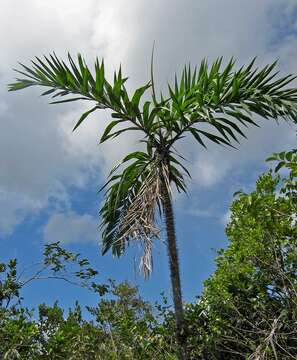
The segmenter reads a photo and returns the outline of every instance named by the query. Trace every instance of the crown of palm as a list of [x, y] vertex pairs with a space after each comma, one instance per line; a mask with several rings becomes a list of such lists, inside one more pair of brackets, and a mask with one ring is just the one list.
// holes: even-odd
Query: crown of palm
[[[125, 157], [119, 165], [111, 171], [108, 181], [103, 187], [106, 191], [106, 200], [100, 212], [102, 220], [103, 254], [111, 248], [114, 254], [121, 255], [127, 242], [138, 239], [143, 242], [145, 251], [142, 260], [142, 268], [147, 274], [151, 269], [151, 242], [159, 233], [156, 223], [156, 210], [162, 210], [162, 182], [170, 189], [170, 184], [174, 184], [179, 191], [186, 191], [185, 174], [189, 174], [179, 157], [173, 150], [173, 145], [180, 139], [189, 134], [201, 145], [205, 147], [205, 139], [220, 144], [234, 147], [240, 136], [245, 137], [243, 129], [250, 125], [257, 125], [254, 116], [258, 115], [267, 119], [283, 119], [297, 121], [297, 89], [287, 87], [295, 78], [291, 75], [279, 78], [275, 72], [276, 62], [261, 69], [255, 68], [255, 58], [251, 63], [236, 70], [233, 58], [224, 66], [220, 57], [210, 67], [204, 59], [198, 68], [185, 67], [180, 77], [176, 76], [173, 85], [168, 85], [168, 96], [161, 94], [158, 100], [155, 94], [153, 75], [150, 82], [139, 88], [130, 96], [125, 88], [126, 78], [122, 76], [121, 68], [114, 74], [113, 81], [109, 82], [105, 77], [104, 62], [97, 59], [92, 73], [83, 58], [79, 54], [76, 62], [68, 54], [68, 65], [54, 54], [42, 59], [36, 58], [29, 67], [21, 64], [21, 70], [15, 70], [25, 77], [9, 85], [9, 90], [13, 91], [37, 85], [49, 88], [41, 95], [51, 95], [53, 104], [83, 100], [94, 102], [94, 106], [80, 117], [73, 129], [74, 130], [93, 112], [100, 109], [112, 109], [112, 119], [105, 129], [101, 138], [101, 142], [114, 138], [127, 131], [140, 131], [143, 136], [141, 140], [146, 146], [146, 150], [132, 153]], [[153, 90], [151, 100], [144, 101], [145, 95], [149, 89]]]

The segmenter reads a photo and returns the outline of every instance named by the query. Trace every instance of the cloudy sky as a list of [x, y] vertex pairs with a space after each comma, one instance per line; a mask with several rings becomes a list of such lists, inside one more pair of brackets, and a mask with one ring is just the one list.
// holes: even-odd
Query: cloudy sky
[[[166, 85], [185, 63], [197, 64], [206, 56], [210, 61], [219, 56], [236, 57], [240, 66], [257, 56], [259, 66], [279, 58], [280, 73], [297, 73], [297, 0], [183, 0], [144, 1], [140, 0], [53, 0], [49, 1], [33, 0], [1, 0], [0, 23], [0, 39], [1, 45], [0, 70], [0, 261], [13, 257], [19, 258], [21, 267], [39, 260], [44, 242], [61, 241], [67, 248], [78, 251], [91, 258], [100, 271], [102, 281], [109, 277], [119, 280], [128, 279], [141, 287], [141, 291], [147, 298], [156, 299], [162, 290], [170, 296], [165, 246], [161, 241], [155, 244], [154, 273], [150, 281], [143, 281], [133, 266], [140, 250], [135, 247], [122, 259], [117, 260], [108, 255], [102, 258], [99, 251], [98, 212], [102, 198], [96, 194], [108, 171], [124, 154], [138, 146], [136, 139], [130, 136], [98, 147], [98, 140], [103, 127], [109, 120], [108, 114], [94, 113], [75, 134], [70, 131], [84, 108], [82, 104], [53, 106], [34, 89], [8, 94], [6, 84], [13, 81], [18, 61], [26, 63], [34, 57], [54, 51], [63, 58], [69, 50], [72, 54], [82, 53], [91, 65], [96, 56], [104, 59], [110, 73], [121, 63], [125, 74], [129, 76], [129, 89], [141, 85], [149, 79], [149, 65], [152, 46], [156, 43], [155, 70], [158, 87], [165, 89]], [[190, 300], [199, 293], [203, 281], [214, 269], [215, 250], [228, 244], [223, 231], [228, 217], [228, 207], [233, 193], [239, 189], [251, 189], [258, 175], [266, 169], [265, 158], [272, 152], [296, 146], [295, 128], [285, 123], [277, 124], [261, 120], [261, 128], [248, 130], [248, 140], [244, 140], [238, 150], [223, 149], [210, 144], [206, 152], [189, 141], [183, 145], [193, 177], [189, 185], [190, 197], [181, 196], [175, 199], [183, 284], [186, 299]], [[56, 283], [37, 284], [27, 290], [26, 295], [30, 305], [61, 298], [61, 292], [65, 287]], [[62, 305], [68, 306], [78, 298], [86, 302], [91, 301], [88, 294], [68, 287], [61, 300]]]

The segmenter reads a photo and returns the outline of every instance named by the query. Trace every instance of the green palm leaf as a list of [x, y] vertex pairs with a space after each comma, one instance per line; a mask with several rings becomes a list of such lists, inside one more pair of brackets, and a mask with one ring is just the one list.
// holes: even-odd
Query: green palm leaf
[[255, 59], [248, 65], [237, 70], [233, 59], [222, 69], [222, 57], [209, 66], [206, 61], [202, 62], [199, 69], [195, 68], [193, 72], [190, 66], [184, 68], [180, 81], [176, 77], [174, 87], [169, 85], [170, 100], [164, 113], [163, 122], [167, 124], [166, 118], [174, 119], [171, 123], [170, 133], [171, 137], [170, 146], [183, 136], [184, 132], [190, 131], [195, 138], [202, 145], [201, 137], [197, 137], [200, 124], [208, 124], [218, 132], [218, 136], [206, 136], [212, 141], [230, 146], [233, 141], [239, 142], [238, 136], [245, 136], [240, 126], [256, 125], [255, 115], [270, 119], [277, 120], [281, 118], [297, 122], [297, 89], [287, 87], [296, 77], [291, 75], [276, 79], [279, 72], [275, 72], [276, 62], [261, 69], [254, 67]]

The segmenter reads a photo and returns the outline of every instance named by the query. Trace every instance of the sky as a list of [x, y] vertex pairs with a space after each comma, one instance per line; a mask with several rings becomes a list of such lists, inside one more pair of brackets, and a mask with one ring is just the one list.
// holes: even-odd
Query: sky
[[[226, 61], [233, 55], [241, 66], [257, 55], [257, 64], [262, 65], [278, 59], [280, 74], [297, 73], [297, 4], [295, 0], [183, 0], [144, 1], [140, 0], [53, 0], [49, 1], [31, 0], [1, 0], [0, 23], [1, 56], [0, 63], [0, 262], [13, 257], [18, 258], [20, 269], [40, 261], [44, 244], [59, 241], [69, 250], [79, 252], [90, 259], [99, 272], [101, 281], [112, 278], [118, 281], [128, 280], [139, 287], [142, 295], [152, 301], [159, 298], [161, 292], [171, 296], [165, 244], [163, 239], [154, 243], [154, 272], [148, 281], [138, 273], [139, 246], [131, 246], [124, 258], [114, 259], [111, 255], [101, 256], [98, 211], [103, 200], [97, 191], [104, 182], [109, 171], [126, 153], [140, 147], [134, 134], [125, 136], [98, 146], [100, 135], [110, 118], [108, 113], [98, 112], [92, 114], [76, 132], [72, 133], [72, 128], [85, 108], [83, 104], [48, 105], [48, 99], [39, 96], [39, 89], [28, 89], [22, 92], [7, 93], [7, 84], [13, 81], [16, 75], [13, 70], [20, 62], [28, 64], [33, 57], [54, 52], [63, 59], [69, 51], [73, 56], [80, 52], [91, 66], [96, 56], [104, 58], [109, 75], [121, 64], [125, 75], [129, 76], [128, 89], [140, 86], [149, 80], [151, 51], [155, 41], [155, 77], [158, 88], [165, 90], [167, 85], [186, 63], [197, 64], [205, 57], [210, 61], [221, 55]], [[189, 185], [189, 196], [177, 195], [174, 199], [184, 299], [191, 302], [201, 291], [203, 282], [214, 270], [216, 250], [228, 244], [224, 231], [229, 215], [229, 206], [234, 192], [240, 189], [251, 190], [259, 174], [267, 169], [265, 159], [273, 152], [289, 149], [297, 145], [294, 125], [259, 119], [260, 128], [249, 129], [238, 150], [226, 149], [209, 143], [206, 151], [189, 140], [182, 141], [181, 148], [185, 155], [192, 175]], [[52, 303], [56, 298], [64, 308], [73, 305], [76, 299], [87, 305], [93, 305], [98, 299], [86, 291], [53, 281], [40, 281], [24, 289], [23, 294], [29, 307], [42, 302]]]

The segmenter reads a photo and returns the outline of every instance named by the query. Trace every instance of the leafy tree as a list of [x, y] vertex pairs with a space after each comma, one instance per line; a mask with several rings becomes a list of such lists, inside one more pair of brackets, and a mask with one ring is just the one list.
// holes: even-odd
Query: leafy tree
[[[198, 68], [185, 67], [180, 78], [175, 77], [174, 85], [168, 85], [168, 95], [156, 95], [152, 69], [150, 82], [139, 88], [130, 96], [127, 91], [125, 85], [127, 78], [123, 77], [121, 69], [114, 73], [113, 83], [105, 78], [104, 63], [96, 60], [94, 74], [90, 71], [83, 58], [78, 54], [78, 65], [69, 54], [68, 65], [54, 54], [43, 59], [35, 58], [30, 67], [21, 64], [22, 69], [17, 71], [25, 77], [8, 86], [10, 91], [18, 90], [37, 85], [48, 88], [43, 94], [62, 99], [52, 103], [61, 103], [75, 101], [90, 101], [94, 103], [93, 107], [82, 115], [76, 124], [74, 130], [94, 111], [104, 109], [111, 109], [113, 120], [107, 125], [101, 138], [101, 143], [128, 131], [138, 131], [143, 135], [141, 140], [146, 146], [146, 150], [129, 153], [116, 168], [111, 171], [109, 180], [106, 185], [106, 200], [100, 212], [102, 217], [103, 255], [110, 249], [119, 257], [125, 250], [126, 245], [136, 240], [141, 241], [145, 250], [141, 260], [141, 266], [146, 276], [151, 271], [152, 241], [160, 235], [157, 224], [158, 214], [163, 215], [166, 223], [168, 256], [176, 320], [176, 333], [179, 346], [179, 355], [181, 359], [187, 359], [187, 329], [184, 318], [179, 266], [171, 192], [174, 185], [178, 191], [186, 191], [185, 174], [190, 174], [182, 162], [182, 156], [175, 151], [175, 146], [185, 135], [191, 135], [201, 146], [205, 146], [205, 139], [218, 144], [232, 146], [232, 142], [238, 142], [238, 136], [245, 136], [241, 126], [256, 125], [254, 115], [270, 119], [284, 118], [297, 121], [297, 89], [286, 87], [295, 78], [291, 75], [276, 79], [275, 64], [266, 66], [262, 69], [255, 68], [254, 60], [248, 65], [236, 70], [233, 58], [224, 68], [221, 57], [210, 66], [204, 60]], [[145, 92], [152, 90], [151, 99], [144, 101]]]
[[255, 190], [248, 194], [240, 192], [231, 207], [231, 219], [226, 230], [230, 243], [226, 250], [221, 251], [217, 259], [217, 269], [214, 275], [206, 281], [203, 293], [197, 304], [188, 305], [187, 315], [192, 333], [190, 340], [193, 350], [199, 349], [194, 358], [209, 359], [297, 359], [297, 252], [297, 238], [296, 215], [297, 211], [296, 192], [296, 171], [297, 159], [295, 150], [272, 155], [269, 159], [279, 161], [275, 169], [288, 168], [284, 178], [269, 171], [258, 178]]
[[[21, 290], [33, 281], [53, 279], [58, 280], [65, 281], [71, 284], [89, 289], [102, 296], [107, 290], [107, 284], [98, 284], [93, 281], [98, 272], [91, 267], [87, 259], [81, 258], [79, 254], [75, 254], [65, 250], [57, 243], [45, 245], [42, 262], [26, 268], [19, 272], [17, 268], [17, 259], [12, 259], [7, 263], [0, 263], [0, 359], [49, 359], [53, 358], [47, 350], [48, 347], [53, 352], [54, 346], [50, 341], [50, 335], [56, 334], [63, 317], [63, 311], [56, 305], [50, 310], [44, 306], [40, 306], [40, 323], [36, 322], [33, 318], [33, 312], [22, 306]], [[45, 327], [43, 318], [45, 313], [50, 315], [50, 320]], [[60, 359], [59, 354], [56, 359]]]
[[[78, 303], [66, 313], [56, 302], [52, 307], [42, 303], [38, 308], [37, 319], [33, 312], [22, 306], [22, 299], [20, 295], [23, 287], [29, 281], [22, 281], [18, 271], [16, 260], [12, 260], [6, 264], [1, 264], [0, 289], [0, 294], [2, 301], [0, 305], [0, 355], [1, 359], [47, 360], [72, 359], [84, 360], [151, 359], [177, 360], [174, 354], [175, 344], [167, 343], [167, 338], [163, 335], [169, 331], [162, 325], [162, 319], [158, 320], [150, 304], [146, 302], [139, 296], [138, 289], [126, 283], [118, 284], [111, 280], [108, 284], [101, 285], [92, 283], [88, 288], [98, 293], [100, 300], [96, 307], [86, 307], [89, 313], [87, 321], [83, 317], [81, 307]], [[56, 244], [46, 245], [44, 263], [52, 265], [53, 276], [61, 280], [61, 270], [64, 275], [71, 275], [67, 268], [71, 265], [78, 265], [82, 268], [76, 275], [80, 281], [87, 259], [80, 260], [79, 256], [66, 251]], [[41, 278], [34, 274], [28, 279], [46, 279], [43, 274]], [[86, 287], [86, 276], [82, 276], [84, 283], [78, 285]], [[156, 311], [163, 317], [166, 312]]]

